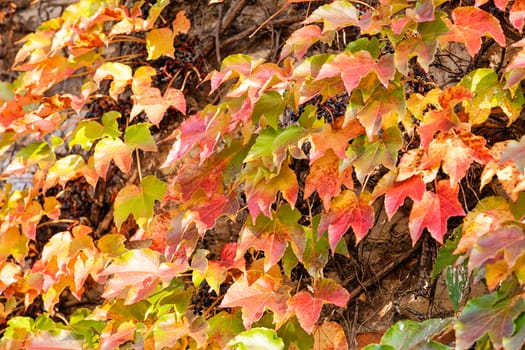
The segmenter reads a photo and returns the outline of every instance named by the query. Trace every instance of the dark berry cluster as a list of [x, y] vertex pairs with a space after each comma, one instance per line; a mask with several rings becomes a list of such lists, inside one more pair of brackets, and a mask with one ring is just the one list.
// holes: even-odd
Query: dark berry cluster
[[84, 177], [81, 177], [74, 180], [69, 181], [61, 192], [57, 197], [57, 198], [61, 205], [61, 218], [73, 219], [88, 218], [91, 216], [91, 211], [93, 200], [93, 189], [90, 184], [89, 185]]
[[347, 92], [330, 98], [323, 102], [323, 98], [320, 94], [316, 96], [305, 103], [301, 104], [298, 109], [298, 111], [291, 114], [291, 119], [296, 122], [304, 111], [306, 106], [311, 105], [317, 107], [316, 116], [319, 119], [323, 119], [326, 121], [324, 122], [333, 123], [339, 118], [345, 115], [346, 109], [349, 102], [349, 98]]
[[436, 84], [432, 75], [425, 72], [421, 66], [417, 63], [412, 63], [410, 67], [407, 93], [419, 93], [423, 94], [435, 88]]
[[[202, 315], [204, 311], [211, 307], [217, 300], [218, 296], [214, 289], [213, 291], [206, 281], [203, 281], [193, 295], [191, 302], [193, 306], [193, 313], [197, 315]], [[224, 283], [220, 287], [220, 294], [223, 295], [225, 294], [230, 284]]]

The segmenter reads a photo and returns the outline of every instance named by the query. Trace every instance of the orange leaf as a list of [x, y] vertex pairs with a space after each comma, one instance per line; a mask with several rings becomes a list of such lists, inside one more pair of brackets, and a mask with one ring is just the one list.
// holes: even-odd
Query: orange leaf
[[498, 20], [490, 14], [476, 7], [470, 6], [458, 7], [453, 10], [452, 15], [455, 24], [447, 23], [451, 31], [439, 38], [442, 44], [452, 41], [465, 44], [469, 53], [473, 58], [480, 49], [482, 41], [481, 36], [487, 36], [492, 37], [500, 46], [505, 47], [506, 40]]
[[168, 88], [162, 97], [161, 92], [158, 88], [150, 87], [148, 88], [144, 88], [139, 95], [134, 95], [135, 103], [130, 114], [130, 119], [132, 119], [141, 112], [144, 111], [151, 122], [157, 126], [162, 120], [166, 111], [171, 107], [173, 107], [180, 112], [184, 114], [186, 113], [186, 103], [184, 95], [180, 90], [172, 88]]
[[94, 163], [96, 172], [101, 178], [105, 179], [108, 167], [112, 159], [115, 163], [122, 172], [127, 173], [130, 171], [133, 160], [131, 155], [131, 151], [121, 139], [105, 138], [100, 140], [95, 147], [94, 154]]
[[313, 333], [314, 340], [314, 344], [313, 348], [316, 350], [334, 350], [347, 349], [349, 348], [347, 340], [343, 329], [338, 323], [334, 322], [325, 322], [320, 325], [315, 327]]
[[180, 33], [186, 34], [189, 31], [191, 24], [190, 22], [185, 15], [185, 12], [186, 11], [182, 10], [177, 13], [175, 20], [172, 23], [173, 30], [173, 34], [176, 35]]
[[97, 84], [100, 88], [100, 82], [105, 79], [109, 78], [113, 80], [110, 87], [110, 96], [116, 100], [121, 92], [123, 92], [126, 87], [132, 80], [132, 70], [130, 66], [121, 63], [115, 62], [106, 62], [101, 65], [96, 71], [93, 77], [93, 79]]
[[147, 33], [146, 38], [146, 46], [148, 54], [147, 60], [153, 60], [157, 59], [161, 56], [165, 55], [174, 58], [174, 51], [173, 40], [174, 34], [170, 28], [165, 27], [163, 28], [158, 28], [154, 29]]

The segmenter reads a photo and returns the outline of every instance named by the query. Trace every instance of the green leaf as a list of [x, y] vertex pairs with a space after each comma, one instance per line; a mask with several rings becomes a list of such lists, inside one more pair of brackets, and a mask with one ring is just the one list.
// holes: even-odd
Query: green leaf
[[210, 348], [215, 349], [224, 349], [230, 340], [234, 338], [238, 334], [245, 330], [242, 320], [240, 312], [232, 314], [225, 312], [219, 312], [208, 320], [209, 327], [208, 330], [208, 340]]
[[389, 345], [369, 344], [361, 350], [398, 350], [393, 347]]
[[133, 149], [137, 148], [146, 151], [156, 151], [157, 149], [156, 143], [153, 137], [150, 132], [149, 128], [151, 124], [147, 122], [143, 122], [129, 126], [125, 132], [125, 142], [127, 146]]
[[267, 124], [277, 131], [279, 119], [282, 114], [286, 105], [282, 96], [278, 92], [274, 91], [269, 91], [262, 95], [259, 99], [255, 104], [254, 109], [252, 115], [252, 123], [258, 123], [263, 116]]
[[285, 345], [285, 349], [290, 349], [291, 344], [294, 344], [296, 349], [313, 349], [313, 336], [305, 332], [299, 323], [296, 317], [293, 317], [280, 327], [277, 333], [279, 337], [283, 339]]
[[115, 224], [119, 230], [123, 222], [127, 219], [129, 215], [133, 215], [135, 219], [140, 226], [144, 227], [149, 219], [151, 219], [153, 215], [154, 202], [162, 200], [167, 190], [167, 185], [153, 175], [149, 175], [143, 179], [140, 186], [128, 185], [120, 190], [115, 199], [114, 206], [114, 218]]
[[349, 43], [345, 49], [345, 51], [349, 51], [353, 53], [360, 51], [368, 51], [374, 59], [378, 59], [380, 51], [379, 40], [375, 37], [369, 38], [363, 37]]
[[261, 328], [253, 328], [247, 331], [242, 332], [235, 336], [227, 345], [230, 349], [241, 350], [280, 350], [284, 349], [284, 343], [274, 330], [260, 327]]
[[459, 307], [459, 303], [463, 298], [464, 294], [463, 294], [469, 284], [470, 280], [468, 271], [467, 266], [467, 260], [465, 260], [461, 263], [456, 266], [447, 266], [445, 273], [445, 278], [448, 291], [449, 295], [454, 307], [454, 311], [457, 312]]
[[448, 327], [452, 322], [451, 317], [446, 319], [430, 319], [422, 322], [418, 322], [410, 320], [405, 320], [397, 322], [396, 324], [386, 331], [381, 340], [381, 344], [391, 346], [397, 350], [403, 350], [420, 349], [426, 346], [432, 337], [438, 334]]
[[457, 246], [461, 237], [462, 225], [459, 225], [453, 232], [451, 236], [440, 249], [437, 257], [433, 267], [432, 275], [432, 279], [434, 279], [444, 270], [448, 267], [451, 267], [458, 259], [459, 255], [454, 255], [453, 253]]

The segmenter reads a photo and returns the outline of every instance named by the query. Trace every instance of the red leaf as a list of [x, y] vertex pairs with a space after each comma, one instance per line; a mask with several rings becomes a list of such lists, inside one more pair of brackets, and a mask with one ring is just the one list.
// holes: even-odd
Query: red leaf
[[297, 59], [300, 60], [306, 52], [315, 42], [319, 41], [322, 36], [321, 29], [316, 25], [307, 25], [293, 32], [287, 40], [285, 44], [282, 49], [280, 57], [281, 60], [288, 56], [292, 53], [294, 53]]
[[476, 7], [470, 6], [458, 7], [453, 10], [452, 15], [455, 24], [448, 23], [451, 32], [440, 37], [441, 43], [446, 43], [451, 41], [458, 42], [465, 44], [469, 53], [473, 57], [480, 50], [482, 41], [481, 37], [486, 35], [492, 37], [500, 46], [505, 47], [506, 40], [498, 20], [490, 14]]
[[517, 0], [516, 0], [512, 6], [509, 13], [509, 19], [512, 24], [518, 31], [522, 32], [525, 20], [525, 2]]
[[332, 61], [323, 65], [316, 79], [318, 80], [340, 76], [344, 84], [346, 89], [349, 94], [356, 88], [363, 77], [373, 70], [383, 85], [387, 87], [390, 80], [394, 78], [395, 69], [392, 55], [386, 55], [382, 57], [377, 61], [372, 57], [368, 51], [359, 51], [355, 53], [346, 52], [336, 55]]
[[347, 290], [333, 280], [328, 278], [323, 278], [315, 281], [314, 286], [314, 296], [326, 302], [334, 304], [340, 307], [346, 307], [350, 295]]
[[403, 205], [404, 201], [407, 196], [411, 198], [412, 200], [417, 201], [421, 200], [426, 189], [425, 183], [422, 180], [421, 176], [415, 175], [406, 180], [399, 182], [395, 182], [392, 187], [386, 190], [385, 197], [385, 208], [389, 221], [397, 211], [400, 206]]
[[341, 238], [351, 226], [358, 242], [366, 235], [369, 229], [373, 226], [374, 220], [374, 209], [365, 200], [358, 198], [353, 191], [345, 190], [337, 197], [332, 200], [331, 208], [328, 213], [322, 214], [319, 226], [319, 232], [321, 233], [328, 229], [328, 234], [330, 246], [333, 253]]
[[229, 288], [221, 303], [220, 307], [242, 307], [242, 316], [244, 325], [247, 329], [251, 328], [252, 323], [259, 320], [262, 316], [266, 308], [274, 312], [274, 318], [280, 319], [286, 314], [286, 302], [289, 297], [290, 287], [282, 285], [278, 282], [268, 275], [264, 275], [250, 285], [246, 279], [242, 279], [232, 284]]
[[311, 294], [305, 291], [301, 291], [293, 296], [288, 303], [289, 311], [295, 314], [302, 328], [309, 334], [311, 334], [316, 323], [320, 315], [323, 303], [321, 299], [313, 297]]
[[440, 180], [437, 185], [436, 192], [425, 191], [421, 201], [415, 201], [412, 208], [409, 218], [409, 229], [413, 244], [417, 242], [421, 235], [424, 228], [426, 227], [432, 236], [439, 242], [443, 243], [443, 237], [447, 230], [447, 222], [450, 217], [457, 216], [464, 216], [465, 213], [457, 198], [459, 189], [458, 185], [453, 188], [450, 187], [447, 180]]

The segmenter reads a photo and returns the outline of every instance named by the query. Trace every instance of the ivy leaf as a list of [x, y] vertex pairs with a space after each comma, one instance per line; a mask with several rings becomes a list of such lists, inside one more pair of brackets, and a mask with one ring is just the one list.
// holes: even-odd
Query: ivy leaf
[[157, 28], [153, 29], [146, 34], [146, 47], [148, 55], [147, 58], [149, 60], [155, 60], [164, 55], [173, 58], [174, 56], [174, 49], [173, 42], [174, 34], [170, 28], [164, 27], [162, 28]]
[[461, 129], [457, 130], [439, 133], [432, 142], [428, 145], [428, 155], [431, 161], [442, 162], [442, 168], [444, 172], [450, 176], [450, 182], [451, 186], [457, 184], [466, 174], [473, 161], [483, 165], [494, 159], [485, 145], [486, 141], [483, 137], [474, 135], [469, 131]]
[[[514, 321], [521, 313], [525, 311], [525, 304], [522, 298], [512, 298], [507, 296], [502, 292], [498, 292], [471, 299], [467, 304], [456, 322], [454, 327], [456, 331], [456, 346], [459, 348], [468, 348], [478, 339], [482, 336], [487, 333], [496, 348], [500, 347], [504, 337], [509, 337], [513, 334], [514, 328]], [[471, 327], [474, 323], [478, 327]]]
[[99, 277], [111, 276], [105, 285], [105, 289], [102, 295], [105, 299], [124, 298], [124, 304], [129, 305], [137, 302], [149, 296], [158, 286], [161, 273], [160, 264], [160, 253], [147, 249], [133, 249], [127, 251], [113, 260], [109, 266], [99, 273]]
[[348, 52], [344, 52], [337, 55], [330, 61], [324, 64], [321, 68], [316, 78], [318, 80], [340, 76], [345, 86], [346, 90], [349, 94], [358, 86], [362, 78], [366, 76], [369, 72], [374, 71], [377, 77], [384, 86], [388, 86], [389, 81], [393, 80], [395, 71], [393, 59], [393, 55], [386, 55], [380, 58], [377, 62], [368, 51], [359, 51], [354, 53]]
[[280, 57], [281, 60], [288, 56], [293, 52], [299, 61], [311, 46], [322, 38], [322, 33], [320, 28], [316, 25], [307, 25], [293, 32], [287, 40], [285, 44], [282, 49]]
[[103, 137], [117, 138], [121, 135], [118, 129], [118, 124], [117, 119], [121, 117], [121, 113], [114, 111], [103, 113], [102, 120], [102, 124], [92, 120], [85, 121], [81, 121], [77, 126], [73, 132], [68, 146], [80, 145], [86, 151], [90, 149], [95, 141]]
[[123, 92], [126, 87], [132, 80], [132, 70], [130, 66], [117, 62], [107, 62], [98, 67], [93, 77], [93, 79], [97, 84], [100, 88], [100, 82], [105, 79], [109, 78], [113, 80], [110, 87], [109, 93], [112, 98], [116, 100], [118, 99], [118, 95]]
[[134, 95], [140, 95], [144, 93], [147, 89], [151, 87], [152, 77], [156, 75], [156, 72], [154, 68], [150, 66], [141, 66], [136, 69], [133, 76], [132, 85], [132, 91]]
[[145, 112], [148, 118], [154, 125], [159, 126], [159, 124], [162, 120], [166, 111], [171, 107], [174, 108], [183, 114], [186, 114], [186, 101], [184, 95], [180, 90], [173, 88], [168, 88], [163, 96], [158, 88], [150, 87], [148, 88], [144, 88], [140, 95], [135, 95], [134, 98], [135, 102], [130, 113], [130, 118], [131, 120], [136, 116], [143, 111]]
[[465, 212], [458, 200], [458, 186], [450, 187], [447, 180], [440, 180], [437, 184], [435, 193], [428, 191], [425, 192], [421, 201], [415, 201], [412, 208], [409, 218], [409, 229], [413, 244], [418, 241], [424, 228], [426, 227], [434, 239], [441, 243], [443, 242], [443, 237], [447, 230], [447, 222], [450, 217], [455, 216], [464, 216]]
[[130, 150], [122, 140], [117, 138], [104, 138], [96, 144], [94, 152], [94, 162], [95, 170], [98, 176], [105, 179], [111, 160], [113, 160], [120, 170], [125, 173], [129, 173], [133, 161]]
[[399, 129], [393, 127], [384, 131], [380, 139], [375, 138], [371, 141], [364, 135], [354, 140], [347, 152], [347, 156], [348, 160], [343, 161], [343, 164], [351, 164], [354, 166], [356, 175], [359, 181], [363, 183], [366, 177], [374, 171], [377, 167], [381, 165], [389, 169], [393, 169], [396, 165], [399, 151], [402, 145], [402, 138]]
[[408, 179], [400, 182], [396, 182], [389, 188], [385, 191], [385, 209], [389, 220], [391, 220], [393, 216], [401, 205], [403, 205], [406, 197], [410, 197], [414, 201], [421, 201], [426, 188], [425, 184], [422, 180], [421, 176], [415, 175]]
[[208, 332], [208, 346], [212, 349], [214, 345], [218, 349], [222, 349], [226, 348], [227, 343], [238, 334], [245, 330], [239, 312], [233, 314], [226, 312], [219, 312], [209, 319], [207, 320], [209, 325]]
[[312, 222], [312, 227], [306, 227], [305, 229], [306, 243], [305, 250], [303, 254], [303, 262], [304, 266], [310, 275], [314, 277], [320, 277], [323, 270], [329, 258], [329, 248], [330, 248], [327, 235], [318, 235], [318, 226], [320, 219], [320, 215], [318, 215], [313, 217]]
[[353, 189], [352, 170], [351, 166], [340, 172], [340, 159], [330, 148], [322, 157], [317, 159], [311, 164], [309, 173], [306, 179], [304, 191], [304, 197], [307, 198], [315, 191], [317, 191], [322, 200], [324, 209], [329, 211], [332, 197], [337, 196], [341, 191], [341, 187], [344, 183], [349, 189]]
[[228, 349], [241, 350], [257, 349], [258, 350], [284, 350], [284, 342], [277, 334], [275, 330], [262, 327], [258, 327], [239, 333], [227, 343]]
[[169, 313], [160, 316], [153, 326], [153, 333], [155, 349], [161, 349], [172, 348], [176, 346], [181, 338], [188, 336], [194, 339], [198, 348], [202, 348], [206, 342], [206, 336], [208, 325], [201, 317], [195, 317], [192, 319], [183, 316], [180, 320], [175, 313]]
[[398, 117], [405, 113], [405, 93], [403, 87], [391, 82], [386, 88], [379, 85], [375, 88], [370, 96], [364, 97], [360, 89], [350, 97], [350, 102], [345, 114], [345, 124], [349, 123], [352, 119], [357, 118], [364, 127], [369, 138], [371, 139], [378, 134], [381, 128], [386, 129], [390, 127], [397, 126]]
[[95, 171], [85, 163], [83, 158], [77, 154], [73, 154], [64, 157], [56, 161], [51, 167], [48, 172], [43, 189], [46, 190], [54, 186], [58, 183], [64, 185], [71, 180], [79, 177], [84, 176], [89, 184], [95, 187], [98, 177]]
[[166, 192], [166, 184], [152, 175], [149, 175], [144, 178], [139, 186], [133, 185], [128, 185], [121, 189], [115, 198], [114, 207], [114, 218], [115, 224], [119, 230], [123, 222], [127, 219], [130, 214], [134, 216], [139, 225], [144, 226], [149, 219], [153, 216], [153, 212], [154, 202], [162, 200]]
[[446, 14], [439, 12], [435, 20], [418, 23], [416, 32], [414, 36], [410, 36], [395, 44], [395, 50], [394, 54], [396, 66], [402, 74], [408, 74], [408, 62], [412, 57], [417, 56], [417, 61], [424, 70], [428, 72], [430, 64], [434, 59], [438, 43], [438, 37], [450, 31], [445, 22], [441, 18]]
[[150, 123], [145, 122], [131, 125], [126, 128], [124, 140], [127, 147], [133, 150], [138, 148], [144, 151], [153, 151], [153, 152], [157, 150], [156, 142], [151, 134], [149, 129]]
[[280, 192], [285, 200], [293, 207], [297, 200], [299, 188], [296, 176], [294, 172], [288, 167], [286, 166], [281, 168], [279, 174], [270, 176], [272, 177], [267, 180], [263, 179], [255, 183], [246, 183], [246, 198], [249, 211], [252, 218], [257, 218], [260, 212], [261, 212], [268, 217], [271, 217], [271, 206], [276, 199], [277, 192]]
[[323, 33], [334, 31], [350, 26], [359, 26], [360, 24], [358, 11], [353, 4], [347, 1], [334, 1], [333, 3], [320, 6], [303, 22], [309, 24], [315, 22], [323, 22]]
[[186, 16], [184, 10], [180, 10], [176, 15], [175, 19], [172, 23], [173, 31], [174, 35], [178, 35], [180, 33], [187, 34], [191, 26], [190, 22]]
[[346, 336], [342, 327], [338, 323], [334, 322], [323, 322], [323, 323], [315, 327], [313, 333], [314, 340], [314, 344], [313, 348], [316, 349], [331, 350], [348, 349], [349, 348]]
[[429, 343], [432, 337], [440, 333], [448, 327], [452, 322], [452, 318], [446, 319], [430, 319], [422, 322], [418, 322], [410, 320], [406, 320], [400, 321], [386, 331], [381, 340], [381, 344], [391, 346], [396, 349], [402, 349], [409, 350], [414, 349], [432, 348]]
[[75, 338], [71, 331], [69, 331], [62, 329], [55, 329], [52, 331], [44, 331], [38, 332], [30, 337], [30, 338], [25, 344], [24, 348], [28, 350], [39, 350], [43, 349], [56, 350], [79, 350], [83, 349], [83, 342]]
[[[521, 1], [515, 1], [512, 6], [509, 12], [509, 19], [511, 23], [517, 30], [521, 32], [523, 31], [523, 27], [525, 23], [525, 4]], [[504, 11], [504, 9], [501, 10]]]
[[245, 328], [249, 329], [253, 323], [261, 318], [266, 308], [274, 312], [274, 318], [280, 319], [286, 314], [286, 302], [289, 297], [290, 287], [283, 285], [268, 275], [264, 275], [251, 284], [245, 279], [241, 279], [235, 282], [230, 286], [219, 307], [242, 307], [242, 317]]
[[333, 280], [324, 278], [315, 281], [313, 295], [305, 291], [301, 291], [293, 296], [288, 303], [288, 311], [295, 314], [302, 328], [309, 334], [311, 334], [320, 315], [323, 303], [331, 303], [341, 307], [345, 307], [349, 298], [349, 293], [342, 287]]
[[265, 272], [279, 262], [283, 256], [289, 243], [298, 259], [301, 259], [305, 248], [305, 240], [302, 226], [297, 223], [302, 216], [297, 210], [293, 210], [288, 204], [281, 205], [272, 219], [260, 214], [254, 224], [250, 218], [240, 234], [239, 241], [239, 251], [244, 252], [251, 247], [265, 252], [264, 265]]
[[330, 149], [340, 158], [346, 158], [345, 150], [348, 148], [348, 142], [364, 133], [364, 129], [361, 125], [358, 120], [354, 119], [349, 121], [344, 127], [340, 128], [333, 127], [329, 124], [324, 125], [320, 131], [312, 133], [306, 140], [309, 140], [311, 144], [311, 148], [309, 154], [311, 164], [316, 160], [324, 155]]
[[506, 42], [504, 34], [498, 21], [495, 17], [481, 9], [472, 6], [456, 7], [451, 14], [455, 24], [446, 21], [451, 31], [440, 38], [442, 44], [453, 41], [465, 44], [470, 55], [474, 57], [481, 47], [482, 40], [480, 39], [485, 35], [493, 38], [500, 46], [505, 47]]
[[319, 232], [328, 231], [329, 244], [333, 253], [340, 239], [351, 226], [356, 237], [356, 241], [358, 242], [365, 237], [369, 229], [373, 226], [374, 220], [374, 210], [365, 199], [357, 197], [354, 191], [346, 190], [333, 199], [330, 209], [327, 214], [322, 214], [319, 226]]
[[522, 173], [525, 173], [525, 136], [523, 136], [519, 142], [514, 140], [509, 141], [502, 154], [499, 162], [502, 164], [510, 159]]

